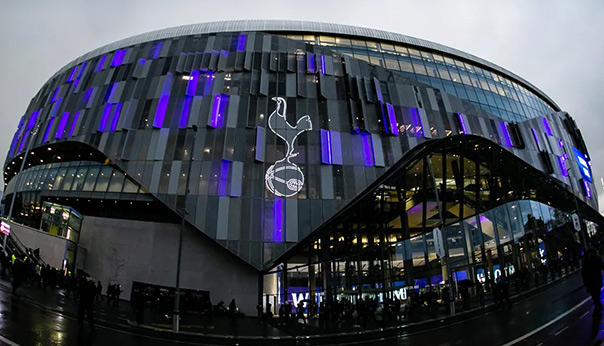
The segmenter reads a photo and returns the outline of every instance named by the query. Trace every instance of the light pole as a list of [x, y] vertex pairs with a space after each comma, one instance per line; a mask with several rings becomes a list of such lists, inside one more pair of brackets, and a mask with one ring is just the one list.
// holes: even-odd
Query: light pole
[[[23, 170], [29, 153], [32, 145], [34, 141], [34, 138], [37, 133], [39, 129], [39, 122], [40, 118], [38, 115], [35, 125], [31, 131], [31, 136], [25, 151], [22, 162], [20, 166], [19, 170], [16, 174], [16, 179], [14, 187], [13, 196], [12, 196], [8, 214], [7, 215], [9, 226], [12, 222], [12, 214], [16, 197], [20, 182], [21, 178], [21, 173]], [[6, 251], [6, 245], [9, 234], [5, 234], [3, 242], [3, 251]]]
[[179, 312], [180, 290], [180, 272], [182, 252], [182, 246], [186, 215], [188, 214], [187, 207], [187, 203], [189, 188], [189, 184], [193, 159], [193, 155], [195, 144], [195, 139], [197, 130], [197, 126], [193, 124], [192, 128], [194, 133], [189, 160], [189, 164], [186, 178], [184, 200], [182, 211], [181, 225], [180, 229], [178, 251], [176, 275], [175, 295], [174, 300], [173, 323], [173, 332], [179, 332], [179, 324], [180, 318], [179, 319], [180, 310]]

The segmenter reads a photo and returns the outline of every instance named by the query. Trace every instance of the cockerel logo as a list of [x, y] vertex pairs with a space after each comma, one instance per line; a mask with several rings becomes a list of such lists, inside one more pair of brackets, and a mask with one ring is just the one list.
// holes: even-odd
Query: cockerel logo
[[289, 160], [299, 154], [295, 151], [294, 144], [297, 137], [304, 132], [312, 129], [312, 124], [309, 115], [305, 115], [298, 120], [295, 126], [291, 126], [286, 119], [287, 102], [282, 97], [273, 97], [272, 100], [276, 101], [277, 105], [275, 110], [271, 113], [268, 119], [268, 125], [272, 132], [284, 141], [286, 145], [285, 157], [277, 161], [267, 169], [265, 176], [266, 187], [274, 194], [281, 197], [291, 197], [298, 193], [302, 188], [304, 184], [304, 177], [303, 173], [298, 166]]

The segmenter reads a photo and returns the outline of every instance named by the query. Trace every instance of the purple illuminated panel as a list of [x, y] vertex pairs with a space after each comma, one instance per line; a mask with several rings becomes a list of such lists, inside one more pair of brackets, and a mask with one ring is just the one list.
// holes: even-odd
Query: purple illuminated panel
[[209, 121], [208, 122], [208, 126], [215, 128], [221, 127], [224, 121], [225, 116], [225, 112], [226, 106], [228, 102], [228, 95], [215, 95], [214, 101], [211, 112]]
[[203, 94], [204, 96], [209, 95], [211, 94], [212, 86], [214, 78], [214, 72], [202, 72], [204, 76], [205, 80]]
[[113, 106], [114, 112], [111, 124], [110, 132], [111, 130], [112, 132], [116, 130], [118, 122], [120, 117], [122, 105], [121, 103], [118, 103]]
[[540, 149], [540, 143], [537, 132], [536, 133], [535, 129], [531, 128], [531, 130], [533, 134], [536, 144], [538, 149]]
[[[88, 62], [87, 61], [82, 64], [75, 81], [73, 87], [76, 88], [77, 88], [86, 69], [88, 64]], [[77, 93], [77, 90], [76, 91]]]
[[161, 41], [156, 43], [153, 52], [153, 59], [157, 59], [158, 58], [162, 48], [163, 44]]
[[222, 160], [220, 172], [220, 178], [218, 188], [218, 192], [219, 196], [226, 196], [227, 194], [228, 177], [229, 175], [230, 162], [227, 160]]
[[513, 146], [509, 132], [507, 126], [506, 122], [501, 122], [501, 128], [503, 132], [506, 143], [509, 147], [511, 147]]
[[95, 68], [95, 72], [97, 72], [101, 71], [103, 67], [107, 57], [106, 54], [99, 59]]
[[100, 132], [104, 132], [106, 127], [106, 125], [112, 106], [111, 104], [107, 103], [104, 108], [100, 122], [98, 127], [98, 131]]
[[238, 38], [237, 47], [237, 51], [245, 51], [246, 42], [247, 36], [246, 34], [240, 34]]
[[56, 100], [57, 95], [60, 89], [60, 87], [57, 87], [53, 93], [53, 96], [51, 98], [49, 103], [51, 104], [55, 102]]
[[420, 112], [418, 108], [412, 108], [412, 120], [415, 131], [417, 137], [425, 137], [424, 134], [424, 130], [423, 126]]
[[361, 136], [363, 150], [363, 154], [364, 162], [365, 166], [373, 166], [374, 164], [373, 150], [373, 146], [371, 134], [365, 133], [364, 132]]
[[27, 141], [29, 134], [35, 125], [37, 121], [39, 115], [41, 111], [41, 109], [31, 114], [26, 127], [25, 132], [22, 136], [22, 139], [20, 143], [18, 152], [21, 152], [23, 149], [24, 143]]
[[46, 143], [48, 139], [50, 132], [51, 129], [55, 119], [54, 117], [53, 117], [49, 119], [49, 122], [47, 127], [43, 138], [42, 143]]
[[325, 61], [325, 57], [324, 55], [320, 55], [320, 62], [321, 70], [321, 74], [325, 75], [326, 73]]
[[60, 122], [56, 132], [55, 138], [59, 139], [62, 138], [67, 122], [69, 118], [69, 112], [68, 114], [67, 112], [62, 114]]
[[111, 101], [114, 99], [114, 95], [117, 88], [118, 83], [116, 82], [111, 85], [111, 86], [108, 90], [108, 96], [106, 93], [106, 100], [104, 100], [108, 103], [117, 103]]
[[382, 104], [384, 101], [380, 83], [378, 79], [374, 77], [373, 80], [375, 85], [375, 89], [378, 101], [379, 100]]
[[568, 177], [569, 173], [565, 163], [568, 157], [568, 156], [566, 153], [558, 158], [560, 167], [561, 168], [561, 172], [564, 177]]
[[191, 96], [195, 96], [199, 78], [199, 71], [195, 70], [191, 72], [189, 81], [188, 82], [186, 90], [186, 95]]
[[127, 50], [125, 49], [120, 49], [115, 52], [111, 63], [111, 67], [116, 67], [121, 65], [122, 64]]
[[333, 162], [332, 152], [331, 139], [331, 135], [330, 131], [323, 129], [321, 129], [321, 145], [322, 163], [331, 165]]
[[73, 119], [72, 122], [72, 123], [68, 136], [71, 137], [73, 136], [73, 133], [79, 117], [80, 111], [79, 109], [75, 114]]
[[155, 115], [153, 122], [153, 127], [158, 128], [162, 128], [170, 96], [170, 92], [172, 84], [173, 77], [173, 73], [167, 73], [165, 79], [164, 86], [163, 84], [162, 91], [158, 103]]
[[564, 141], [563, 140], [559, 140], [559, 143], [558, 143], [561, 148], [564, 147]]
[[187, 127], [191, 104], [193, 97], [187, 96], [185, 96], [185, 101], [184, 99], [183, 107], [179, 121], [179, 128], [183, 128]]
[[282, 242], [282, 227], [283, 223], [282, 218], [282, 211], [283, 207], [282, 204], [283, 200], [279, 198], [275, 198], [274, 202], [273, 211], [273, 242]]
[[589, 187], [589, 182], [585, 180], [583, 180], [583, 183], [585, 191], [585, 195], [587, 198], [591, 198], [592, 195], [590, 185]]
[[311, 73], [315, 73], [316, 71], [316, 64], [315, 55], [311, 53], [307, 53], [307, 70]]
[[462, 134], [468, 134], [468, 131], [466, 126], [464, 117], [462, 113], [458, 113], [458, 117], [461, 128]]
[[548, 122], [547, 118], [542, 118], [543, 122], [545, 131], [548, 135], [549, 136], [553, 136], [550, 126]]
[[74, 66], [71, 72], [66, 81], [67, 82], [71, 82], [73, 81], [78, 68], [78, 66]]
[[388, 118], [389, 129], [389, 133], [390, 133], [397, 136], [399, 135], [398, 126], [396, 119], [396, 115], [395, 112], [394, 107], [391, 103], [386, 103]]

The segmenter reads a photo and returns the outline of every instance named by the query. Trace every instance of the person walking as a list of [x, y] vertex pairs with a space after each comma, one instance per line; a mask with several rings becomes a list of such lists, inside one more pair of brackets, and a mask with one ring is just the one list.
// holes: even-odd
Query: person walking
[[86, 315], [91, 332], [97, 331], [94, 325], [93, 315], [93, 311], [94, 301], [96, 293], [96, 287], [93, 281], [88, 279], [84, 279], [79, 288], [78, 320], [80, 328], [82, 328], [84, 324], [84, 315]]
[[97, 302], [98, 302], [100, 298], [101, 302], [103, 299], [102, 294], [102, 290], [103, 288], [100, 280], [99, 280], [96, 287], [96, 297], [95, 297]]
[[602, 315], [603, 306], [600, 299], [602, 284], [602, 272], [604, 269], [604, 263], [597, 253], [594, 248], [588, 248], [585, 254], [582, 271], [582, 278], [587, 291], [591, 295], [594, 305], [594, 316]]

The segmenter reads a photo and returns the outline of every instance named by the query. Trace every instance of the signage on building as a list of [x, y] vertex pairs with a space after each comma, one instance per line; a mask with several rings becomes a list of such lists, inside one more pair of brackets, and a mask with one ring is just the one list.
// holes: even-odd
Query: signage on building
[[573, 225], [575, 230], [578, 231], [582, 230], [581, 229], [581, 226], [578, 214], [576, 213], [574, 213], [570, 216], [572, 216]]
[[593, 183], [593, 179], [589, 165], [588, 161], [584, 154], [580, 151], [577, 148], [573, 147], [573, 151], [582, 176], [584, 179], [591, 183]]
[[0, 233], [7, 235], [11, 234], [10, 233], [10, 225], [8, 222], [4, 221], [2, 221], [0, 225]]
[[276, 108], [271, 114], [268, 119], [268, 125], [271, 131], [285, 142], [286, 146], [285, 155], [282, 159], [278, 160], [267, 169], [265, 176], [266, 187], [275, 195], [281, 197], [290, 197], [296, 195], [303, 187], [305, 178], [301, 169], [295, 164], [291, 162], [291, 159], [298, 155], [294, 145], [296, 138], [301, 134], [312, 129], [312, 123], [309, 115], [305, 115], [296, 121], [295, 126], [290, 125], [286, 118], [287, 103], [286, 100], [280, 97], [275, 97], [271, 99], [278, 103]]
[[434, 228], [432, 233], [434, 241], [434, 245], [435, 249], [437, 255], [441, 258], [445, 256], [445, 252], [443, 240], [442, 231], [437, 227], [438, 228]]

